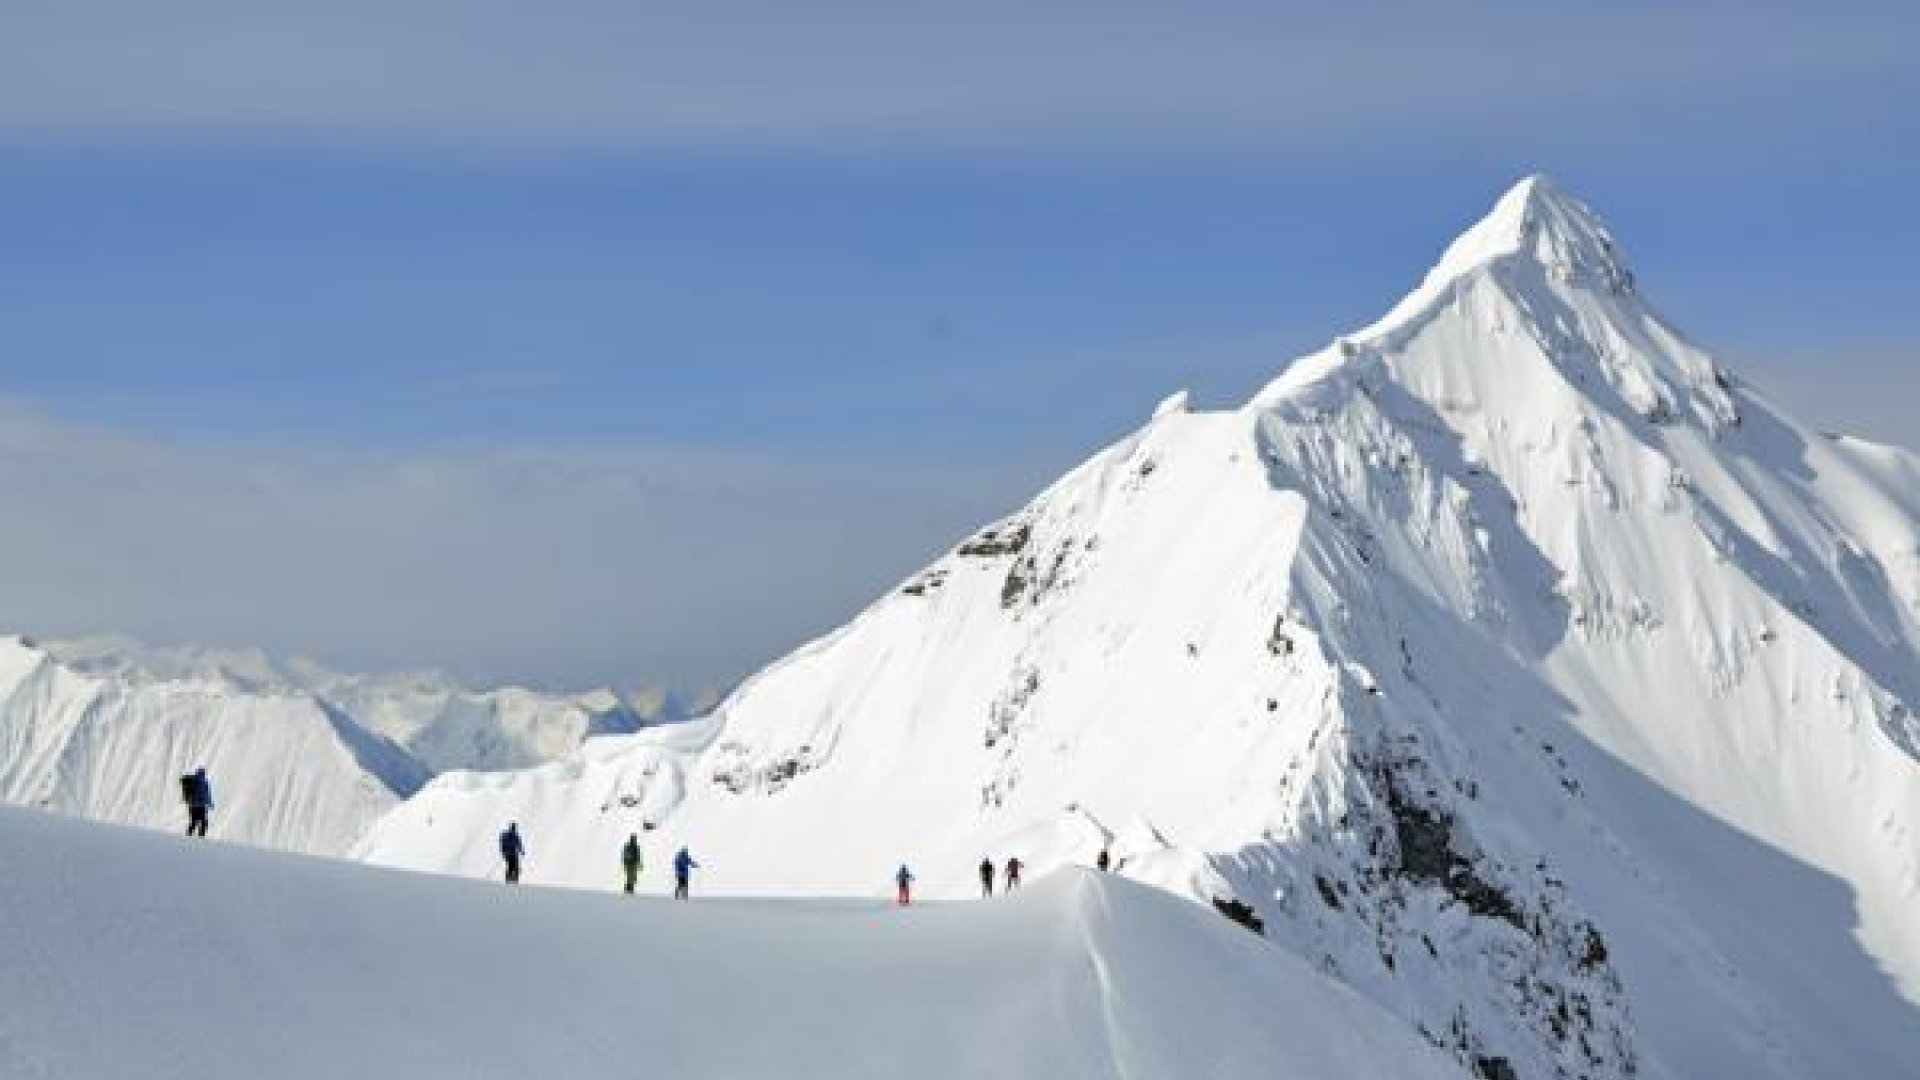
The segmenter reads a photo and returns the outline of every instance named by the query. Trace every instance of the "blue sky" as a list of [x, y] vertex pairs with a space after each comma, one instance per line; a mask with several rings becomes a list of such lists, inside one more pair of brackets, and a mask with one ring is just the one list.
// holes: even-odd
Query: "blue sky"
[[0, 49], [0, 395], [0, 483], [28, 525], [0, 547], [0, 622], [50, 633], [123, 630], [166, 640], [256, 642], [356, 667], [442, 665], [481, 681], [722, 683], [838, 621], [973, 524], [1004, 512], [1184, 385], [1209, 404], [1237, 402], [1299, 354], [1382, 312], [1514, 178], [1548, 170], [1608, 217], [1648, 291], [1684, 329], [1808, 418], [1910, 445], [1920, 346], [1910, 315], [1920, 243], [1920, 17], [1910, 5], [1513, 5], [1175, 6], [855, 4], [289, 3], [10, 3]]

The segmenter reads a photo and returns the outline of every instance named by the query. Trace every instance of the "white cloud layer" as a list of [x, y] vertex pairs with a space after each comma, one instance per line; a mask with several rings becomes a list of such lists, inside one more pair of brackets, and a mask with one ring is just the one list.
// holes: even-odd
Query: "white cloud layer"
[[5, 406], [0, 412], [0, 628], [56, 636], [116, 630], [161, 643], [257, 644], [361, 670], [441, 666], [480, 681], [523, 680], [559, 685], [670, 683], [693, 688], [735, 678], [838, 622], [976, 524], [1018, 504], [1034, 472], [1011, 467], [943, 470], [659, 450], [511, 450], [425, 456], [318, 457], [242, 448], [185, 448], [87, 430]]
[[1743, 95], [1858, 85], [1913, 68], [1920, 16], [1912, 6], [1504, 4], [1117, 5], [1065, 2], [959, 4], [718, 0], [681, 4], [595, 0], [198, 0], [182, 4], [89, 0], [12, 0], [0, 36], [0, 139], [243, 137], [518, 148], [869, 143], [881, 149], [983, 145], [1264, 145], [1402, 130], [1513, 136], [1545, 120], [1719, 107]]

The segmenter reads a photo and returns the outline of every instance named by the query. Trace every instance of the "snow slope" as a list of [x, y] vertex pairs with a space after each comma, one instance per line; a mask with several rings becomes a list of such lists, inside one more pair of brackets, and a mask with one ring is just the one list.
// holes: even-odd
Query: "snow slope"
[[177, 829], [183, 821], [176, 778], [198, 765], [208, 766], [216, 791], [213, 835], [265, 846], [315, 853], [340, 854], [376, 819], [435, 773], [448, 768], [520, 768], [562, 756], [590, 735], [634, 731], [642, 721], [611, 693], [570, 697], [512, 689], [473, 693], [438, 675], [343, 676], [302, 661], [280, 663], [257, 651], [150, 649], [116, 638], [40, 645], [0, 638], [0, 799], [101, 820]]
[[1461, 1074], [1382, 1011], [1219, 917], [1129, 882], [1065, 872], [1009, 900], [895, 910], [883, 902], [643, 900], [481, 884], [200, 844], [4, 809], [0, 837], [10, 861], [0, 892], [0, 1074], [11, 1078], [232, 1080], [361, 1077], [449, 1078], [618, 1076], [848, 1078], [1246, 1077], [1441, 1080]]
[[751, 678], [701, 725], [589, 742], [564, 761], [514, 774], [443, 776], [378, 824], [358, 853], [374, 862], [479, 875], [493, 872], [492, 834], [516, 818], [532, 844], [534, 881], [601, 883], [626, 832], [653, 826], [652, 849], [692, 843], [717, 887], [744, 892], [862, 890], [908, 857], [942, 890], [964, 891], [983, 853], [1050, 869], [1113, 846], [1127, 875], [1200, 900], [1232, 893], [1261, 911], [1272, 935], [1486, 1077], [1903, 1076], [1920, 1054], [1920, 609], [1920, 462], [1906, 452], [1813, 434], [1671, 328], [1644, 299], [1612, 236], [1586, 206], [1544, 178], [1528, 178], [1504, 197], [1384, 319], [1295, 364], [1241, 409], [1196, 413], [1180, 395], [1016, 514], [967, 540], [844, 627]]

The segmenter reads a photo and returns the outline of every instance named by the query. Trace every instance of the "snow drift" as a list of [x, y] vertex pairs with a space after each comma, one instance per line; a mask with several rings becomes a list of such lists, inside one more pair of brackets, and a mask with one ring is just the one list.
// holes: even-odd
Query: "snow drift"
[[1210, 913], [1128, 882], [1065, 872], [1006, 901], [897, 910], [881, 902], [637, 900], [462, 882], [203, 844], [5, 810], [0, 825], [10, 864], [0, 890], [0, 1076], [70, 1080], [406, 1077], [410, 1080], [612, 1076], [859, 1078], [1247, 1077], [1441, 1080], [1459, 1075], [1452, 1065], [1373, 1005]]
[[743, 891], [865, 890], [906, 857], [947, 892], [964, 890], [982, 854], [1058, 868], [1112, 847], [1127, 875], [1200, 900], [1232, 895], [1256, 908], [1275, 938], [1486, 1078], [1904, 1075], [1920, 1057], [1920, 721], [1920, 461], [1901, 451], [1815, 435], [1684, 338], [1646, 303], [1612, 236], [1586, 206], [1541, 177], [1517, 185], [1383, 320], [1297, 362], [1241, 409], [1200, 413], [1179, 396], [1017, 513], [969, 538], [847, 625], [751, 678], [701, 725], [590, 742], [568, 760], [515, 774], [442, 776], [382, 821], [359, 850], [369, 861], [477, 875], [493, 871], [492, 834], [516, 818], [531, 842], [533, 881], [603, 883], [627, 832], [650, 829], [656, 850], [692, 843], [721, 888]]

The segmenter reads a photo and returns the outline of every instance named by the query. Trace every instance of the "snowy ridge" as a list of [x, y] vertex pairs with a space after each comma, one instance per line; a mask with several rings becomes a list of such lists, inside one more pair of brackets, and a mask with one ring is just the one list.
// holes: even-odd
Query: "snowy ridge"
[[442, 777], [379, 823], [358, 851], [370, 861], [477, 875], [492, 872], [491, 835], [511, 818], [529, 835], [534, 880], [600, 886], [627, 831], [654, 829], [653, 849], [691, 843], [722, 890], [858, 892], [907, 857], [935, 890], [962, 895], [982, 854], [1017, 855], [1041, 873], [1112, 847], [1125, 875], [1201, 900], [1232, 894], [1258, 909], [1272, 938], [1376, 1002], [1476, 1074], [1489, 1078], [1900, 1075], [1920, 1053], [1920, 722], [1920, 461], [1901, 451], [1812, 435], [1675, 332], [1642, 299], [1612, 238], [1589, 209], [1542, 178], [1518, 185], [1381, 321], [1294, 365], [1241, 409], [1206, 414], [1171, 405], [1008, 518], [969, 539], [836, 632], [751, 678], [699, 727], [592, 741], [564, 762], [517, 774]]
[[439, 1080], [667, 1073], [684, 1077], [894, 1078], [1243, 1077], [1452, 1080], [1457, 1070], [1377, 1007], [1213, 915], [1130, 882], [1064, 875], [1001, 902], [893, 910], [884, 900], [677, 903], [497, 887], [146, 836], [0, 809], [0, 839], [11, 859], [0, 900], [0, 1076], [119, 1080], [131, 1065], [153, 1080], [319, 1080], [363, 1076]]
[[515, 689], [472, 693], [440, 675], [345, 676], [301, 660], [281, 662], [257, 650], [151, 649], [123, 639], [103, 638], [43, 645], [0, 638], [0, 800], [111, 822], [175, 829], [183, 822], [177, 778], [196, 766], [208, 766], [215, 785], [214, 835], [258, 845], [312, 853], [341, 854], [370, 824], [436, 773], [449, 768], [516, 768], [561, 757], [589, 736], [636, 730], [643, 720], [611, 693], [562, 697]]

